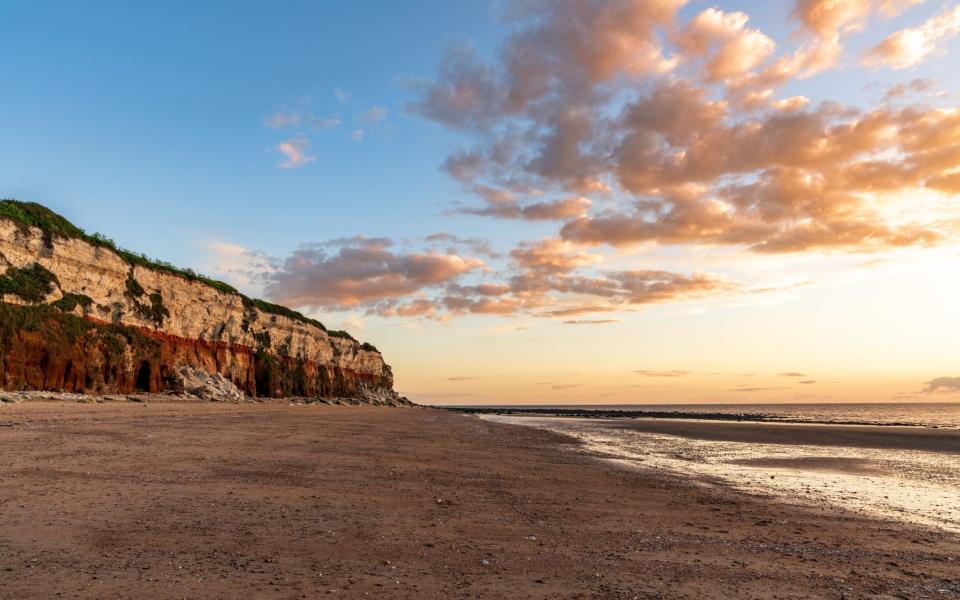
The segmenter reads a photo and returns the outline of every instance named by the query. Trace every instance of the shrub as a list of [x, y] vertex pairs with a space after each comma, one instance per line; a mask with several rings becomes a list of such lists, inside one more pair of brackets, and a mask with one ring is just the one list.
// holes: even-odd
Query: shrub
[[319, 321], [309, 318], [296, 311], [280, 305], [274, 304], [258, 299], [253, 299], [242, 295], [244, 306], [248, 308], [255, 308], [266, 313], [282, 316], [318, 327], [323, 331], [327, 331], [326, 327]]
[[0, 277], [0, 294], [14, 294], [29, 302], [41, 302], [47, 295], [53, 291], [53, 285], [58, 282], [54, 274], [40, 265], [36, 263], [30, 268], [9, 268], [6, 273]]
[[65, 293], [61, 299], [56, 301], [51, 305], [65, 312], [72, 312], [78, 305], [86, 308], [93, 304], [93, 300], [88, 296], [80, 294]]
[[136, 299], [141, 297], [146, 293], [144, 289], [133, 276], [132, 273], [128, 273], [127, 279], [125, 285], [126, 289], [124, 295], [131, 299]]
[[334, 337], [352, 340], [356, 341], [351, 334], [345, 331], [341, 330], [328, 330], [327, 332], [329, 336]]
[[170, 316], [169, 310], [163, 305], [161, 293], [157, 292], [149, 294], [150, 306], [137, 303], [137, 308], [141, 315], [155, 323], [158, 327], [162, 326], [164, 319]]

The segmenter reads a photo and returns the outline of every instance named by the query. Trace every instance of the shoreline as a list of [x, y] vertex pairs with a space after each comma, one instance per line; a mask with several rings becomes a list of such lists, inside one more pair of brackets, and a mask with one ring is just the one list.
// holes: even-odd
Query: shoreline
[[190, 403], [21, 403], [0, 409], [0, 478], [16, 484], [0, 487], [0, 555], [5, 572], [0, 598], [47, 597], [63, 591], [74, 597], [292, 597], [469, 598], [784, 598], [897, 595], [915, 597], [960, 594], [960, 537], [826, 507], [799, 507], [697, 482], [665, 471], [620, 469], [595, 458], [571, 437], [529, 427], [499, 424], [442, 410], [311, 405]]
[[[756, 422], [752, 421], [713, 421], [697, 419], [676, 419], [638, 418], [629, 420], [596, 418], [595, 421], [602, 422], [611, 427], [649, 433], [656, 433], [684, 437], [690, 439], [761, 444], [783, 444], [790, 445], [868, 448], [895, 450], [913, 450], [951, 454], [960, 454], [960, 430], [912, 426], [843, 424], [837, 423], [791, 423], [775, 421]], [[561, 418], [581, 418], [577, 417], [556, 417]]]
[[795, 424], [885, 427], [905, 427], [935, 429], [960, 430], [956, 427], [949, 427], [912, 422], [877, 422], [847, 419], [826, 421], [745, 412], [737, 413], [711, 412], [699, 412], [615, 409], [609, 408], [546, 408], [518, 407], [434, 406], [436, 408], [464, 414], [480, 415], [557, 417], [603, 419], [642, 419], [689, 420], [708, 421]]

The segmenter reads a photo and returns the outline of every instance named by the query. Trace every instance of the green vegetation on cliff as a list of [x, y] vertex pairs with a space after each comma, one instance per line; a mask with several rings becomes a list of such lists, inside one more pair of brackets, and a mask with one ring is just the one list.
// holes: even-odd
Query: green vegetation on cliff
[[72, 312], [78, 305], [86, 308], [92, 305], [93, 301], [89, 296], [82, 294], [64, 293], [63, 297], [51, 305], [65, 312]]
[[69, 313], [63, 313], [52, 305], [26, 306], [19, 306], [0, 303], [0, 349], [4, 348], [21, 332], [37, 332], [48, 342], [50, 347], [56, 347], [64, 343], [73, 344], [90, 336], [99, 336], [100, 341], [103, 336], [115, 336], [117, 340], [109, 339], [105, 342], [119, 353], [122, 349], [122, 343], [136, 343], [142, 346], [155, 346], [159, 343], [134, 328], [127, 326], [93, 322]]
[[[154, 260], [146, 256], [119, 248], [113, 240], [99, 233], [89, 234], [60, 215], [39, 204], [8, 199], [0, 200], [0, 218], [8, 218], [22, 227], [37, 227], [43, 232], [45, 243], [50, 247], [56, 238], [78, 239], [98, 247], [109, 249], [131, 265], [161, 271], [204, 284], [223, 293], [239, 296], [246, 307], [253, 307], [266, 313], [279, 315], [317, 327], [334, 337], [356, 340], [346, 331], [329, 330], [320, 322], [289, 308], [262, 300], [250, 298], [242, 294], [232, 286], [197, 273], [190, 269], [182, 269], [163, 261]], [[7, 275], [0, 278], [0, 293], [16, 293], [26, 300], [38, 302], [49, 292], [41, 293], [44, 289], [42, 272], [22, 273], [28, 269], [8, 271]], [[144, 305], [153, 320], [160, 322], [167, 313], [160, 302], [151, 301], [150, 305]], [[134, 279], [135, 288], [128, 280], [128, 293], [138, 298], [145, 292]], [[363, 349], [376, 351], [373, 346], [364, 343]], [[74, 304], [63, 310], [73, 310]], [[43, 269], [38, 264], [33, 269]], [[68, 299], [64, 305], [71, 305]]]
[[51, 272], [38, 264], [34, 264], [31, 268], [9, 268], [4, 275], [0, 277], [0, 294], [13, 294], [29, 302], [40, 302], [53, 291], [53, 285], [58, 282], [56, 276]]

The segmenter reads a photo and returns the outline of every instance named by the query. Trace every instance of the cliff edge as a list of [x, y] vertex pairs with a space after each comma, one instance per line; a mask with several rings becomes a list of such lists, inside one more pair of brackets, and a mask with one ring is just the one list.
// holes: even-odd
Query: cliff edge
[[153, 393], [182, 389], [184, 373], [206, 372], [250, 397], [346, 398], [381, 404], [406, 403], [393, 390], [393, 374], [376, 347], [359, 342], [345, 332], [329, 331], [320, 323], [285, 307], [246, 297], [228, 285], [121, 249], [99, 234], [90, 235], [42, 205], [0, 199], [0, 390], [43, 390], [100, 394]]

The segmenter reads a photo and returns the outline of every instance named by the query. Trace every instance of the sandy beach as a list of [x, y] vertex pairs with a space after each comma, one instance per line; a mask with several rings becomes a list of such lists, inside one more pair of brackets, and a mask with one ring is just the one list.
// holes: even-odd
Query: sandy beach
[[589, 455], [568, 436], [438, 410], [265, 404], [117, 403], [96, 404], [28, 403], [0, 407], [0, 597], [226, 598], [230, 597], [533, 598], [942, 598], [960, 596], [960, 538], [945, 532], [818, 507], [779, 503], [651, 470], [623, 470]]

